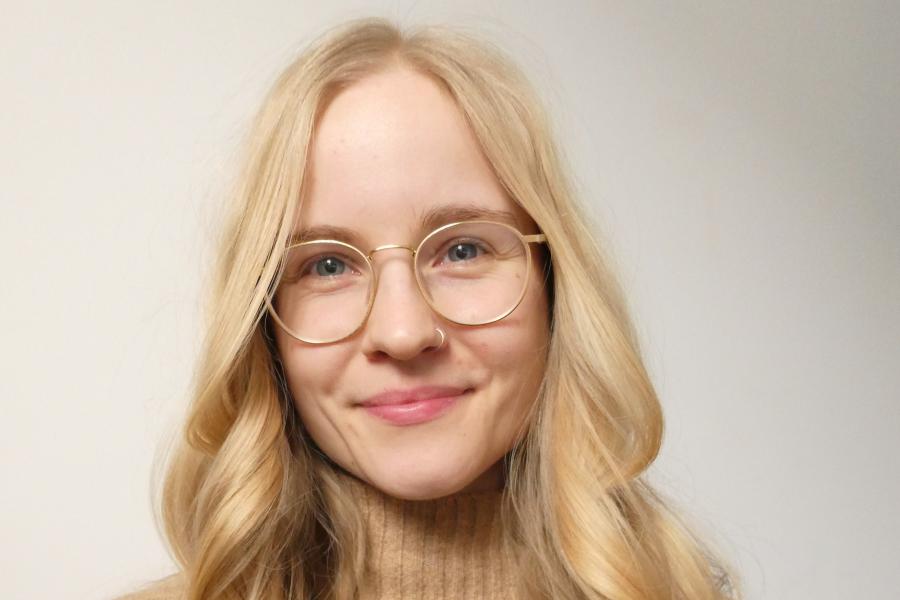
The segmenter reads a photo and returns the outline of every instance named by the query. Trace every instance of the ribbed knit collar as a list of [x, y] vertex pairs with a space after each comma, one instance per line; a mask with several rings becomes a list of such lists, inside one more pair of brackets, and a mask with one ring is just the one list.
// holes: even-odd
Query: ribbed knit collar
[[502, 491], [490, 491], [462, 493], [434, 500], [414, 501], [396, 499], [350, 475], [342, 474], [341, 478], [352, 492], [362, 510], [366, 524], [368, 577], [359, 600], [442, 599], [482, 598], [487, 600], [513, 598], [513, 559], [504, 541], [500, 514]]

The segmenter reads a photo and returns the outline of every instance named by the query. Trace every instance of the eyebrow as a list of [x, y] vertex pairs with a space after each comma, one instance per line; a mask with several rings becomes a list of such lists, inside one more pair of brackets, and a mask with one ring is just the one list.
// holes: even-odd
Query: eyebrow
[[[486, 208], [474, 205], [440, 205], [429, 209], [422, 215], [419, 225], [419, 234], [422, 235], [446, 224], [459, 221], [478, 220], [498, 221], [518, 228], [520, 226], [516, 215], [510, 211]], [[360, 234], [351, 228], [322, 224], [303, 228], [290, 237], [289, 246], [306, 241], [326, 239], [336, 240], [351, 244], [364, 250]]]

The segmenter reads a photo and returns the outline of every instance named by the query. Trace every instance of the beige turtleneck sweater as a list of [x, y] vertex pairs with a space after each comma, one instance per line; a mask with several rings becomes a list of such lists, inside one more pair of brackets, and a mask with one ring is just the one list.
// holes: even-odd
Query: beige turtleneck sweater
[[[351, 476], [344, 474], [340, 477], [359, 503], [366, 523], [368, 544], [367, 579], [362, 586], [359, 600], [504, 600], [514, 598], [514, 561], [504, 545], [500, 522], [501, 491], [462, 493], [434, 500], [418, 501], [398, 500]], [[147, 591], [125, 597], [119, 600], [173, 600], [181, 597], [181, 586], [177, 574]]]
[[501, 491], [489, 491], [462, 493], [434, 500], [418, 501], [398, 500], [357, 479], [344, 475], [344, 479], [362, 508], [367, 528], [368, 548], [368, 579], [364, 584], [359, 600], [428, 600], [484, 599], [489, 600], [513, 598], [514, 573], [512, 556], [504, 546], [500, 520]]

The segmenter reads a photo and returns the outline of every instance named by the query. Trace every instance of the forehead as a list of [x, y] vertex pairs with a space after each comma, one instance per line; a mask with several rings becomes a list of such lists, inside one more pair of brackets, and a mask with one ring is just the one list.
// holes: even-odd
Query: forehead
[[431, 78], [405, 67], [393, 67], [386, 71], [368, 76], [337, 94], [320, 117], [310, 151], [307, 187], [294, 233], [325, 226], [351, 229], [358, 232], [360, 240], [374, 245], [406, 241], [427, 229], [466, 215], [475, 219], [480, 211], [492, 220], [510, 220], [523, 230], [531, 224], [528, 216], [508, 195], [494, 174], [463, 114], [447, 91]]

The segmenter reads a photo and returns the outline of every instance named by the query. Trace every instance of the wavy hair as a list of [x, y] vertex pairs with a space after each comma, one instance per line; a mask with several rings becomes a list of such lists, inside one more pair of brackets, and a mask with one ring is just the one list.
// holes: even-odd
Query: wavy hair
[[525, 434], [508, 453], [502, 515], [519, 556], [518, 598], [708, 600], [739, 597], [733, 574], [643, 475], [658, 453], [664, 428], [660, 404], [644, 366], [623, 295], [584, 208], [575, 199], [554, 144], [545, 111], [523, 75], [500, 49], [455, 30], [434, 26], [405, 31], [382, 19], [361, 19], [329, 31], [287, 67], [265, 99], [251, 129], [243, 169], [235, 185], [233, 212], [221, 243], [207, 332], [183, 435], [169, 458], [162, 494], [161, 519], [180, 573], [154, 589], [168, 587], [187, 600], [283, 600], [305, 598], [351, 599], [363, 579], [365, 543], [359, 510], [343, 492], [330, 464], [305, 433], [286, 388], [264, 308], [305, 188], [307, 155], [319, 115], [335, 93], [373, 72], [399, 64], [428, 75], [443, 85], [464, 113], [499, 181], [547, 236], [550, 253], [551, 333], [544, 376]]

